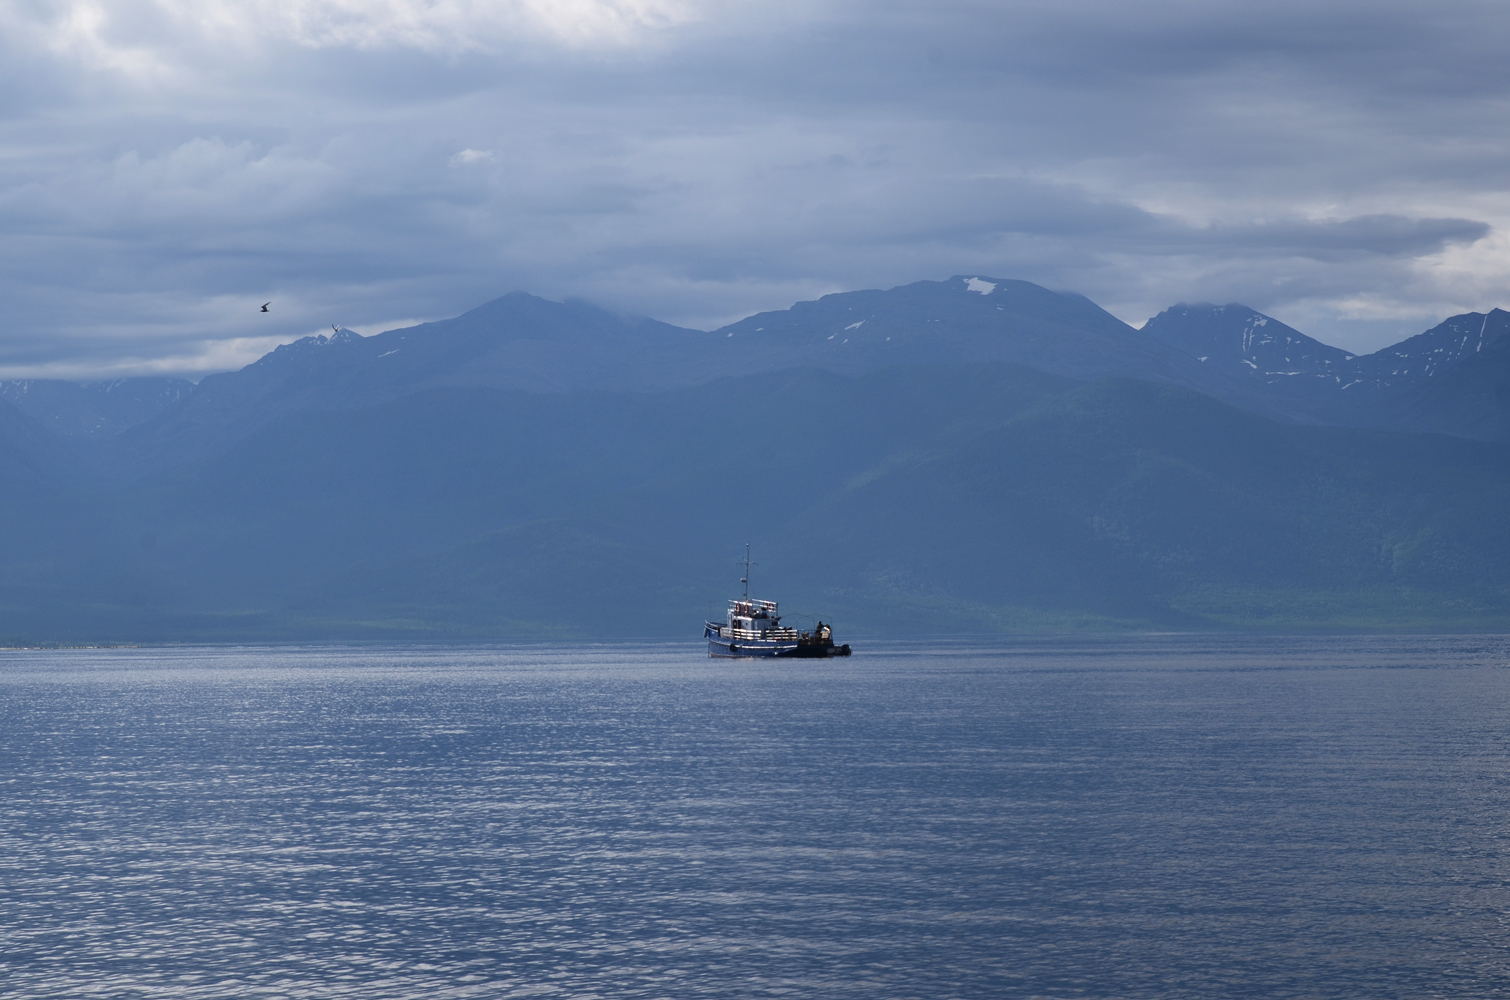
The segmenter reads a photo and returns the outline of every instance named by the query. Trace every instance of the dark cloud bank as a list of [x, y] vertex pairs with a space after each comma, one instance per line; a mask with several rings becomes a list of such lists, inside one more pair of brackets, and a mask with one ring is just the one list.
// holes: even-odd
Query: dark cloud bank
[[6, 140], [0, 164], [0, 289], [8, 304], [0, 367], [6, 375], [95, 376], [112, 372], [199, 372], [233, 367], [333, 321], [364, 330], [457, 313], [512, 288], [594, 302], [703, 329], [824, 293], [983, 270], [1082, 292], [1135, 325], [1176, 301], [1241, 301], [1350, 351], [1372, 350], [1456, 313], [1504, 304], [1504, 16], [1494, 5], [1234, 4], [670, 4], [420, 8], [393, 3], [381, 17], [336, 3], [179, 5], [163, 1], [116, 4], [96, 23], [67, 3], [25, 5], [0, 22]]

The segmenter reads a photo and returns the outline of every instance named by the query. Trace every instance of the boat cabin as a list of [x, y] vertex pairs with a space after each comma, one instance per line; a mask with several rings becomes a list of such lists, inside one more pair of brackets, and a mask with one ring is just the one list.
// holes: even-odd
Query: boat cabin
[[727, 618], [729, 628], [747, 631], [764, 632], [781, 628], [776, 602], [760, 600], [742, 599], [730, 601]]

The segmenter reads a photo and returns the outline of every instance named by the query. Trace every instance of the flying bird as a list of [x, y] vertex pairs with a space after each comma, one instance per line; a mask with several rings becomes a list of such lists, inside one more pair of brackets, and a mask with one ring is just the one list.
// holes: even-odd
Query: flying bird
[[270, 311], [269, 310], [270, 301], [265, 303], [261, 305], [260, 311], [265, 313]]
[[340, 333], [340, 327], [336, 324], [332, 324], [332, 328], [336, 333]]

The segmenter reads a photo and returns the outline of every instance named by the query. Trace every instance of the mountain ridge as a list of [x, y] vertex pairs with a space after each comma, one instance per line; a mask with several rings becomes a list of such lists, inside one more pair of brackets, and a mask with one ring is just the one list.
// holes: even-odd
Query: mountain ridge
[[221, 451], [282, 413], [370, 405], [410, 392], [479, 385], [539, 392], [627, 388], [654, 392], [718, 379], [808, 366], [850, 375], [904, 363], [1017, 362], [1054, 374], [1082, 378], [1128, 375], [1185, 384], [1262, 409], [1263, 396], [1115, 318], [1081, 295], [1052, 292], [1027, 282], [958, 275], [944, 282], [919, 282], [886, 290], [835, 293], [781, 312], [761, 313], [712, 332], [693, 331], [650, 320], [628, 320], [584, 302], [555, 303], [516, 291], [454, 318], [364, 337], [343, 330], [281, 346], [240, 371], [208, 375], [189, 396], [125, 432], [95, 453], [113, 475], [130, 475]]
[[[959, 275], [949, 279], [832, 294], [752, 316], [707, 333], [615, 314], [580, 300], [554, 302], [516, 291], [455, 317], [365, 337], [344, 330], [287, 343], [238, 371], [209, 375], [188, 392], [181, 380], [159, 380], [157, 410], [105, 426], [88, 397], [111, 384], [7, 383], [0, 390], [28, 400], [51, 392], [52, 408], [33, 406], [33, 414], [65, 436], [87, 437], [102, 467], [120, 476], [215, 453], [285, 412], [365, 406], [430, 388], [482, 385], [539, 392], [629, 388], [654, 392], [725, 377], [809, 366], [850, 375], [898, 364], [1005, 362], [1079, 379], [1128, 376], [1183, 385], [1281, 421], [1418, 429], [1477, 436], [1505, 433], [1497, 395], [1479, 391], [1468, 410], [1454, 403], [1448, 391], [1422, 392], [1420, 386], [1499, 340], [1510, 327], [1510, 314], [1502, 310], [1453, 316], [1430, 330], [1371, 355], [1350, 355], [1243, 305], [1184, 304], [1168, 308], [1136, 330], [1082, 296], [1009, 279]], [[80, 413], [65, 412], [70, 391]]]

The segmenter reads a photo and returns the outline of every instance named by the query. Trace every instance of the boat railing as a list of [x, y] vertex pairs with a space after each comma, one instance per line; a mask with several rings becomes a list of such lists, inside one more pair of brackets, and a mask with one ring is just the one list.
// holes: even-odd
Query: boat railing
[[767, 600], [749, 599], [735, 599], [729, 601], [729, 608], [740, 611], [752, 611], [763, 610], [774, 614], [778, 607], [777, 602]]
[[737, 639], [756, 640], [762, 639], [772, 641], [797, 641], [801, 636], [798, 630], [786, 627], [763, 630], [735, 629], [726, 625], [721, 628], [722, 637]]

